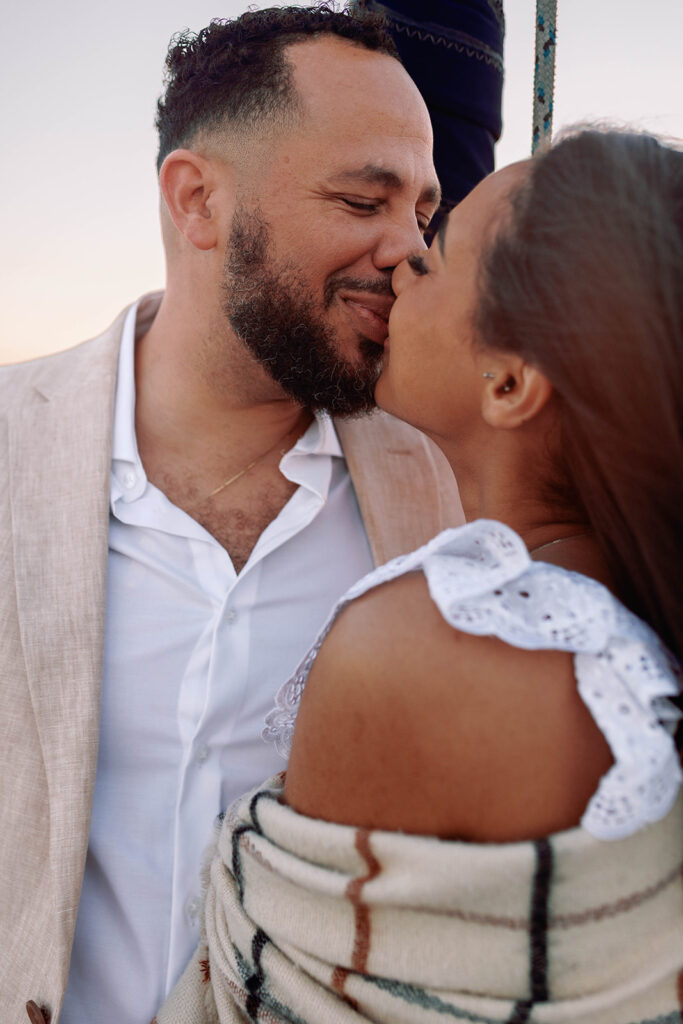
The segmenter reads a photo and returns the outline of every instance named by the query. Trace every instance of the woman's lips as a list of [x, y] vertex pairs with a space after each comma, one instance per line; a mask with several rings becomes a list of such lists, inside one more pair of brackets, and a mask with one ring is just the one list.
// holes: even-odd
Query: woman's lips
[[387, 319], [390, 306], [388, 302], [382, 304], [387, 306], [386, 315], [383, 310], [381, 312], [358, 299], [344, 298], [343, 302], [351, 318], [360, 332], [367, 338], [379, 344], [383, 344], [388, 334]]

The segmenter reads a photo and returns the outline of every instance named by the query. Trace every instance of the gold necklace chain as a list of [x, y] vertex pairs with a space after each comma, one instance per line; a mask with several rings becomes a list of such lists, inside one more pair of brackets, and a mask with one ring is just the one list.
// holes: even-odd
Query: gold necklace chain
[[579, 532], [574, 534], [547, 542], [533, 549], [530, 549], [529, 554], [531, 555], [551, 546], [553, 546], [572, 539], [589, 536], [586, 532]]
[[[286, 441], [288, 437], [294, 433], [293, 428], [277, 441], [276, 444], [260, 455], [239, 471], [231, 476], [216, 488], [203, 500], [208, 501], [245, 475], [251, 469], [265, 458]], [[287, 445], [280, 450], [280, 455], [284, 456], [288, 449]], [[299, 440], [303, 433], [297, 436], [294, 444]]]

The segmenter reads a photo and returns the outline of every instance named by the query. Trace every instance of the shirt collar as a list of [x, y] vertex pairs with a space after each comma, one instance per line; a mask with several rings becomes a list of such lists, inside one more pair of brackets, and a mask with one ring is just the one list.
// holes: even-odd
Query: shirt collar
[[110, 498], [112, 506], [116, 500], [122, 499], [126, 502], [134, 501], [141, 496], [147, 486], [147, 478], [139, 455], [135, 431], [135, 336], [136, 319], [139, 303], [135, 303], [130, 309], [124, 322], [118, 365], [113, 428]]
[[343, 457], [343, 452], [332, 419], [328, 413], [319, 411], [314, 414], [314, 418], [306, 431], [284, 458], [283, 463], [288, 456], [300, 455], [328, 455], [338, 457]]

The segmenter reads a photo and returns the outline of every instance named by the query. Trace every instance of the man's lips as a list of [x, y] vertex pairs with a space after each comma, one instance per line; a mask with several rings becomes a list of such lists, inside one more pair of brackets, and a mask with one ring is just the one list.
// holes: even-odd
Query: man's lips
[[393, 296], [384, 296], [369, 294], [360, 296], [346, 295], [340, 295], [340, 297], [355, 324], [364, 336], [379, 344], [383, 344], [388, 334], [387, 321], [394, 300]]

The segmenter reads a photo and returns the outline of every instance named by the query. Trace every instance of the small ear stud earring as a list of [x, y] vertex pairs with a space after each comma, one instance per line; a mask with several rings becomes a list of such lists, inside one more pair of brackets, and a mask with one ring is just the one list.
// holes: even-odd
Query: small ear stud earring
[[[504, 393], [508, 393], [512, 391], [514, 387], [514, 380], [508, 379], [505, 383], [500, 390]], [[488, 379], [493, 379], [497, 376], [494, 372], [486, 371], [483, 374], [483, 378]]]

